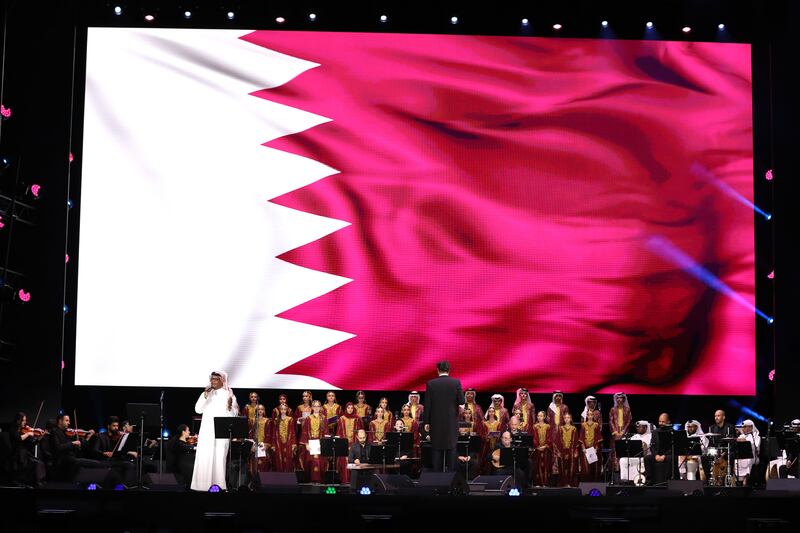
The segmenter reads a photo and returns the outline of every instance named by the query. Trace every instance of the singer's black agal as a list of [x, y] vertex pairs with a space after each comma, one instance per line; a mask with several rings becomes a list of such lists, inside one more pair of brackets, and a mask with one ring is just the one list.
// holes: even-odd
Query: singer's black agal
[[417, 491], [423, 494], [440, 495], [460, 495], [469, 493], [469, 487], [461, 473], [457, 472], [423, 472], [420, 477], [417, 483]]

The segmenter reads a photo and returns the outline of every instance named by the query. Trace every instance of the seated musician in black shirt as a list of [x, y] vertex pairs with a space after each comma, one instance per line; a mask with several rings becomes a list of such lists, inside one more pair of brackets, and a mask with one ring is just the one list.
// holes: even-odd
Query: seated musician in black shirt
[[[106, 468], [107, 466], [96, 460], [84, 457], [80, 452], [87, 446], [86, 439], [80, 437], [77, 433], [73, 434], [69, 428], [71, 421], [69, 415], [61, 414], [56, 418], [56, 425], [50, 432], [50, 446], [53, 459], [53, 464], [57, 471], [58, 477], [69, 480], [74, 479], [80, 467], [89, 468]], [[90, 431], [89, 440], [94, 433]]]
[[367, 442], [367, 438], [366, 431], [360, 428], [357, 432], [357, 440], [350, 448], [348, 458], [348, 463], [356, 464], [356, 465], [368, 463], [368, 460], [371, 447]]
[[106, 425], [107, 432], [99, 433], [90, 441], [90, 454], [92, 458], [105, 464], [118, 471], [122, 479], [128, 481], [130, 476], [133, 472], [134, 466], [133, 462], [137, 456], [135, 440], [130, 433], [121, 431], [119, 418], [115, 416], [109, 416]]
[[[716, 410], [714, 416], [715, 424], [709, 426], [707, 433], [714, 434], [719, 434], [721, 438], [729, 437], [736, 438], [736, 432], [734, 426], [726, 421], [726, 413], [722, 410]], [[717, 443], [713, 441], [710, 445], [714, 445]]]
[[[501, 449], [512, 448], [512, 435], [510, 431], [506, 430], [502, 434], [495, 449], [487, 459], [492, 465], [493, 474], [498, 475], [506, 475], [510, 476], [514, 475], [514, 470], [513, 465], [507, 465], [501, 464]], [[516, 487], [526, 487], [528, 484], [528, 479], [522, 468], [518, 465], [516, 469]]]
[[167, 471], [175, 474], [176, 480], [188, 489], [191, 485], [194, 465], [195, 453], [195, 447], [190, 440], [190, 432], [189, 427], [185, 424], [181, 424], [177, 429], [176, 433], [168, 443], [165, 451], [166, 459]]

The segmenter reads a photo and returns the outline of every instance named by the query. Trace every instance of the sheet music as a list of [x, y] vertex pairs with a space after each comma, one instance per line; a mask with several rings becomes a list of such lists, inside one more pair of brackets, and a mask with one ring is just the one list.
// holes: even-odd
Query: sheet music
[[311, 455], [321, 455], [321, 441], [318, 439], [309, 439], [309, 445], [308, 450]]
[[263, 443], [259, 443], [257, 450], [257, 458], [267, 457], [266, 456], [266, 451], [265, 444]]
[[587, 461], [588, 464], [592, 464], [598, 461], [598, 458], [596, 450], [594, 447], [591, 447], [584, 450], [584, 451]]

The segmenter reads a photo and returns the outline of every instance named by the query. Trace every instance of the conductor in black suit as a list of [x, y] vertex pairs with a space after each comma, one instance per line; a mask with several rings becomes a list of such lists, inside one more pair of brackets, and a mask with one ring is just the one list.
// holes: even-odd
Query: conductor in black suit
[[426, 388], [425, 407], [423, 414], [425, 430], [429, 432], [432, 451], [433, 471], [438, 472], [455, 470], [455, 450], [457, 445], [459, 404], [463, 402], [463, 393], [460, 381], [449, 376], [450, 364], [446, 361], [442, 361], [437, 364], [438, 377], [427, 382]]

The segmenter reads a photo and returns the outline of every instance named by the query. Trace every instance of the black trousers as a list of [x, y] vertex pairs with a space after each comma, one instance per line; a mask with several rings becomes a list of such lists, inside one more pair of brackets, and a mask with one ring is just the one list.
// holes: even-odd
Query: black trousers
[[454, 449], [447, 449], [443, 450], [439, 449], [432, 449], [432, 458], [433, 472], [437, 472], [454, 471], [456, 455]]

